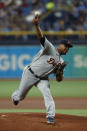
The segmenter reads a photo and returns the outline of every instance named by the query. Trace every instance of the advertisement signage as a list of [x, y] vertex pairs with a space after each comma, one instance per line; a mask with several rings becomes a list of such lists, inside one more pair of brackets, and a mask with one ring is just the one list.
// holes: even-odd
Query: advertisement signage
[[[1, 46], [0, 49], [0, 78], [21, 78], [22, 73], [25, 66], [31, 63], [31, 62], [33, 58], [41, 48], [40, 46]], [[76, 46], [72, 49], [70, 49], [68, 53], [66, 54], [68, 55], [63, 56], [64, 61], [67, 61], [68, 63], [68, 64], [65, 70], [64, 74], [65, 78], [87, 78], [87, 47], [85, 46]], [[55, 76], [53, 75], [49, 76], [52, 78]]]

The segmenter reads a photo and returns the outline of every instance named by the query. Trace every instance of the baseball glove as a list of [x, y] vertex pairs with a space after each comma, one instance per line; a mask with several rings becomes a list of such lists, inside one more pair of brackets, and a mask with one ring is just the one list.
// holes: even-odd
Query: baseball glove
[[56, 80], [59, 82], [63, 80], [64, 74], [63, 76], [64, 72], [64, 68], [66, 67], [67, 63], [68, 62], [63, 62], [63, 63], [58, 65], [56, 71], [55, 75], [56, 73]]

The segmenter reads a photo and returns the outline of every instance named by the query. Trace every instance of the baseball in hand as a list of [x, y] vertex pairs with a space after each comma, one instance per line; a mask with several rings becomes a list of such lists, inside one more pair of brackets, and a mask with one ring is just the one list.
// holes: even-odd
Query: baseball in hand
[[39, 11], [35, 11], [35, 16], [38, 15], [39, 17], [40, 13]]

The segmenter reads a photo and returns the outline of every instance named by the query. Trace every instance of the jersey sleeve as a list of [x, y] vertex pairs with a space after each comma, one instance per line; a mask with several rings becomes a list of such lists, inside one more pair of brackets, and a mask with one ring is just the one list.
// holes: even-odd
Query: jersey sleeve
[[49, 47], [47, 48], [54, 47], [51, 42], [49, 42], [45, 36], [44, 37], [40, 39], [40, 42], [43, 47], [45, 48]]

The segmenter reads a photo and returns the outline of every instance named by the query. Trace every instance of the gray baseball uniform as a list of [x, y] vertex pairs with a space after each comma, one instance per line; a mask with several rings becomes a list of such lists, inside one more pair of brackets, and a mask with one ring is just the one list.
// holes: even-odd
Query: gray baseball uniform
[[30, 65], [25, 67], [24, 71], [23, 72], [22, 77], [19, 88], [12, 94], [12, 99], [19, 101], [23, 99], [24, 99], [24, 98], [29, 90], [31, 89], [33, 85], [37, 85], [36, 86], [41, 92], [44, 98], [45, 104], [47, 111], [47, 117], [49, 116], [54, 117], [55, 115], [55, 106], [52, 96], [50, 92], [50, 87], [48, 77], [49, 74], [53, 73], [56, 67], [59, 62], [63, 63], [63, 59], [60, 56], [57, 50], [46, 38], [47, 37], [43, 37], [41, 40], [42, 49], [40, 51], [35, 57]]

